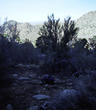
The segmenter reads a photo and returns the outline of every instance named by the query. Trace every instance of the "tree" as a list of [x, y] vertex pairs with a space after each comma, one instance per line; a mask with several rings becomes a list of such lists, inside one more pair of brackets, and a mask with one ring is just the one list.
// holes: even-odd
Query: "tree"
[[60, 43], [61, 48], [65, 48], [69, 45], [67, 44], [78, 36], [75, 35], [77, 35], [78, 29], [79, 28], [75, 27], [75, 22], [72, 20], [71, 20], [70, 16], [68, 19], [64, 19], [64, 23], [62, 27], [62, 31], [63, 35]]
[[75, 40], [77, 35], [78, 29], [79, 28], [75, 27], [75, 22], [72, 20], [71, 20], [70, 16], [68, 19], [64, 19], [64, 24], [61, 26], [59, 22], [61, 20], [59, 19], [57, 20], [55, 19], [53, 14], [50, 16], [48, 16], [48, 21], [44, 23], [44, 24], [40, 30], [39, 34], [40, 36], [37, 40], [36, 42], [36, 46], [40, 48], [43, 52], [46, 51], [54, 51], [56, 52], [58, 48], [61, 52], [62, 51], [68, 47], [68, 45], [70, 42], [70, 40], [71, 42], [74, 38]]
[[45, 51], [56, 51], [57, 47], [59, 43], [59, 39], [61, 35], [61, 31], [62, 33], [61, 29], [60, 22], [59, 24], [60, 19], [56, 20], [54, 17], [54, 14], [50, 15], [52, 16], [48, 16], [48, 21], [44, 23], [44, 24], [41, 28], [39, 33], [40, 37], [37, 39], [36, 44], [37, 47], [42, 48], [40, 49], [44, 52]]
[[78, 48], [80, 52], [80, 48], [81, 49], [87, 48], [88, 50], [87, 46], [88, 48], [88, 43], [87, 39], [83, 38], [84, 39], [79, 39], [74, 45], [74, 47]]
[[91, 49], [96, 49], [96, 36], [93, 36], [93, 38], [89, 38], [90, 46]]

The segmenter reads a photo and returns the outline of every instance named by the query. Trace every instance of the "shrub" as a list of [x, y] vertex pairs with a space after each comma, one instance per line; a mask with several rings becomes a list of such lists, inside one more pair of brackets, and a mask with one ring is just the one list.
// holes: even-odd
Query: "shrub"
[[6, 104], [10, 103], [10, 89], [11, 89], [10, 87], [13, 81], [12, 77], [10, 73], [11, 70], [13, 66], [19, 63], [28, 64], [30, 64], [37, 63], [38, 59], [38, 55], [40, 53], [38, 53], [39, 51], [33, 47], [32, 43], [31, 42], [27, 42], [20, 44], [19, 43], [12, 40], [7, 39], [7, 38], [2, 35], [0, 35], [0, 110], [5, 110]]
[[94, 54], [91, 54], [91, 51], [89, 49], [89, 45], [86, 39], [81, 39], [79, 40], [75, 43], [74, 48], [70, 48], [70, 50], [68, 54], [70, 55], [70, 60], [72, 64], [77, 70], [78, 71], [83, 71], [84, 73], [84, 71], [89, 69], [90, 70], [94, 70], [96, 65], [95, 61], [96, 63], [96, 58]]
[[10, 54], [9, 49], [9, 41], [4, 37], [2, 36], [4, 35], [0, 35], [0, 109], [5, 110], [5, 108], [4, 108], [10, 99], [9, 98], [9, 90], [11, 89], [9, 89], [13, 81], [10, 74], [9, 73], [10, 67], [12, 63], [11, 61], [10, 63], [10, 57], [11, 59], [9, 52]]
[[63, 91], [62, 91], [56, 95], [55, 96], [50, 102], [46, 103], [42, 106], [41, 105], [42, 110], [95, 110], [96, 108], [96, 86], [95, 88], [96, 82], [96, 71], [92, 72], [89, 75], [80, 77], [79, 79], [75, 80], [74, 87], [73, 89], [66, 89]]

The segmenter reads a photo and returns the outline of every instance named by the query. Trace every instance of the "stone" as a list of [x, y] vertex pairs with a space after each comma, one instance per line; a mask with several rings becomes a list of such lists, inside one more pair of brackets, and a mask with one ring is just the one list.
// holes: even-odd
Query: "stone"
[[27, 109], [28, 110], [38, 110], [38, 106], [32, 106]]
[[36, 95], [35, 95], [32, 97], [38, 100], [42, 100], [51, 98], [49, 97], [51, 96], [40, 94]]
[[14, 67], [21, 68], [25, 67], [24, 66], [23, 64], [18, 64]]
[[32, 74], [34, 73], [31, 74], [31, 72], [28, 76], [30, 78], [36, 78], [36, 74]]
[[80, 95], [78, 91], [74, 89], [66, 89], [60, 93], [59, 96], [60, 98], [64, 98], [65, 101], [66, 99], [66, 101], [70, 99], [71, 101], [71, 99], [74, 100], [78, 100], [78, 96]]
[[19, 80], [29, 80], [29, 78], [27, 77], [22, 77], [22, 76], [17, 79]]
[[[72, 110], [76, 107], [77, 107], [78, 102], [79, 104], [80, 98], [80, 94], [81, 96], [80, 92], [74, 89], [66, 89], [60, 92], [60, 93], [55, 96], [49, 105], [50, 108], [51, 106], [52, 110]], [[49, 108], [48, 110], [50, 110]]]
[[55, 84], [58, 84], [61, 83], [59, 84], [64, 83], [66, 82], [61, 80], [57, 78], [55, 80]]
[[15, 78], [18, 77], [18, 74], [13, 74], [14, 79]]
[[29, 83], [34, 84], [42, 84], [40, 80], [34, 79], [31, 80], [33, 81], [28, 81]]

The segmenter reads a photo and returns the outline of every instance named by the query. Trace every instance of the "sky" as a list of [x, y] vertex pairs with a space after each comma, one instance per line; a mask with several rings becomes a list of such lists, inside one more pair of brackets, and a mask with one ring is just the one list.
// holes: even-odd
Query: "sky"
[[56, 19], [60, 18], [61, 20], [61, 21], [65, 18], [69, 16], [73, 17], [71, 18], [73, 19], [77, 19], [87, 12], [96, 10], [96, 0], [0, 0], [0, 22], [2, 22], [6, 17], [9, 20], [15, 20], [19, 22], [27, 22], [38, 23], [43, 22], [47, 20], [47, 16], [50, 16], [53, 12], [54, 14]]

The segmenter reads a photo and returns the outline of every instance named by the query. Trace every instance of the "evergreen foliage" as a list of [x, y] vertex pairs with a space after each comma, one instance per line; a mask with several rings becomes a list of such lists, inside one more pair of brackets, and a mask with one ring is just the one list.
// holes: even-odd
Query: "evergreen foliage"
[[41, 49], [43, 52], [48, 51], [56, 51], [57, 47], [59, 43], [59, 40], [61, 36], [61, 29], [60, 22], [59, 24], [60, 19], [56, 20], [54, 17], [54, 14], [50, 15], [52, 16], [48, 16], [48, 21], [44, 23], [44, 24], [40, 30], [39, 35], [41, 36], [37, 39], [36, 44], [36, 46], [40, 48], [41, 48]]

